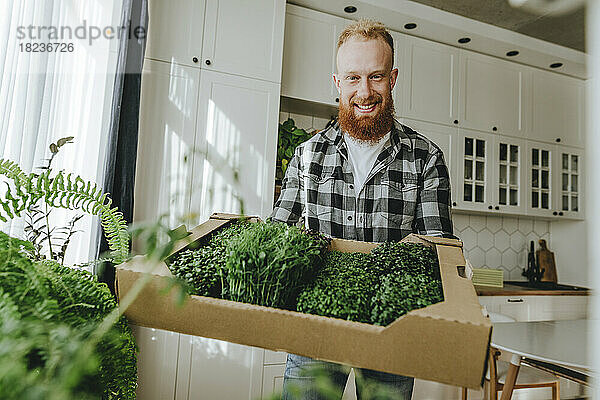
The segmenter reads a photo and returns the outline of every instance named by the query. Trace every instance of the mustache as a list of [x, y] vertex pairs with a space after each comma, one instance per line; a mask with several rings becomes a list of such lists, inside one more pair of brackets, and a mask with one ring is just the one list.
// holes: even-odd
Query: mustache
[[351, 99], [351, 103], [362, 106], [382, 102], [382, 97], [373, 95], [365, 99], [358, 98], [354, 99], [356, 98]]

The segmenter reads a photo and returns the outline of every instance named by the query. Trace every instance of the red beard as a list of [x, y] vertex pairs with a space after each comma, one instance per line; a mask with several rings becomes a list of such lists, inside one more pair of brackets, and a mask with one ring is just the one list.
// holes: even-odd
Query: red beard
[[[349, 104], [340, 103], [338, 115], [338, 120], [343, 131], [347, 133], [352, 137], [361, 141], [376, 143], [391, 130], [394, 122], [394, 109], [392, 97], [390, 92], [385, 100], [382, 101], [382, 97], [377, 94], [361, 101], [357, 99], [350, 99]], [[354, 109], [354, 103], [361, 104], [381, 103], [381, 109], [375, 116], [356, 116]]]

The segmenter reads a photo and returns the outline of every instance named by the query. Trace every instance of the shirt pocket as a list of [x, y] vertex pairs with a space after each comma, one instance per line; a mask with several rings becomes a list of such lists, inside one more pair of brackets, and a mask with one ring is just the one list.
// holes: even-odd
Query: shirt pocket
[[400, 181], [390, 179], [384, 175], [381, 182], [381, 197], [378, 201], [379, 205], [378, 209], [381, 222], [386, 225], [386, 228], [392, 228], [401, 229], [407, 231], [412, 231], [412, 226], [415, 214], [419, 193], [419, 187], [417, 178], [405, 177]]
[[336, 196], [336, 178], [334, 170], [323, 170], [320, 174], [308, 173], [307, 186], [308, 189], [307, 194], [308, 198], [307, 205], [308, 216], [315, 216], [321, 219], [327, 219], [326, 217], [331, 215], [334, 207], [335, 207], [334, 200]]

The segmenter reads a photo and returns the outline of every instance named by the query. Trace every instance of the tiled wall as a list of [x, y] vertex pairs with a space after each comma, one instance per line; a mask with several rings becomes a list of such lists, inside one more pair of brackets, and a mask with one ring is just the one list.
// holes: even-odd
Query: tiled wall
[[280, 123], [285, 121], [289, 118], [292, 118], [294, 120], [296, 127], [303, 129], [307, 131], [318, 130], [324, 129], [329, 120], [330, 119], [315, 117], [311, 116], [285, 112], [280, 112], [280, 116], [279, 119]]
[[550, 222], [522, 217], [508, 217], [454, 214], [453, 219], [455, 234], [463, 241], [465, 257], [469, 259], [475, 268], [504, 268], [504, 280], [527, 280], [521, 274], [523, 269], [527, 267], [527, 258], [530, 241], [534, 241], [536, 250], [539, 248], [538, 239], [545, 239], [549, 244], [550, 238]]
[[[455, 234], [464, 242], [464, 253], [475, 268], [504, 268], [504, 280], [527, 280], [521, 274], [522, 270], [527, 267], [527, 257], [530, 241], [535, 241], [535, 249], [539, 248], [537, 240], [541, 238], [546, 240], [550, 245], [550, 222], [521, 217], [508, 217], [456, 214], [456, 212], [453, 216]], [[306, 130], [323, 129], [327, 123], [329, 119], [291, 113], [280, 112], [280, 123], [291, 117], [298, 127]]]

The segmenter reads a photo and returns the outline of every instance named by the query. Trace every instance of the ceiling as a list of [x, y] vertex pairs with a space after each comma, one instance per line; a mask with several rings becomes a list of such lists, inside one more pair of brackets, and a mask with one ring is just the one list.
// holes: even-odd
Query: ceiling
[[514, 31], [529, 36], [584, 52], [585, 48], [585, 30], [584, 26], [585, 14], [585, 8], [581, 7], [571, 13], [559, 16], [544, 16], [536, 15], [512, 7], [508, 4], [508, 0], [412, 0], [412, 1], [448, 12]]

